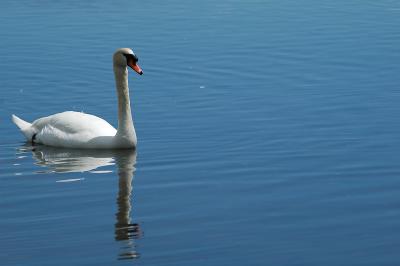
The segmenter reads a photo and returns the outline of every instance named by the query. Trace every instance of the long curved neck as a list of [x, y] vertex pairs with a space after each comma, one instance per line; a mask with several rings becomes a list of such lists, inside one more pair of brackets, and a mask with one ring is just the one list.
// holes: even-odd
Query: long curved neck
[[127, 141], [131, 141], [136, 142], [136, 135], [133, 123], [131, 111], [129, 94], [128, 81], [128, 72], [126, 67], [124, 68], [114, 65], [114, 70], [118, 100], [118, 127], [116, 136], [121, 137], [127, 140]]

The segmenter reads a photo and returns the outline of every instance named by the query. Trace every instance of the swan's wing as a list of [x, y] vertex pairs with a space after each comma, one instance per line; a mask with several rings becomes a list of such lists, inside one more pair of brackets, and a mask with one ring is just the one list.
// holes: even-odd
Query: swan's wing
[[53, 146], [60, 146], [69, 147], [80, 146], [84, 143], [86, 143], [95, 138], [109, 136], [115, 136], [117, 130], [107, 122], [101, 118], [88, 114], [70, 111], [61, 113], [38, 119], [31, 124], [35, 129], [36, 133], [35, 140], [40, 143]]

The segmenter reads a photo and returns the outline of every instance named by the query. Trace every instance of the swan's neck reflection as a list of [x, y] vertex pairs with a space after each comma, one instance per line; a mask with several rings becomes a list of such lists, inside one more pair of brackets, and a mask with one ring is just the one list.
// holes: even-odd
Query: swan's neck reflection
[[132, 186], [134, 167], [136, 160], [136, 153], [132, 154], [125, 154], [125, 156], [116, 157], [116, 161], [118, 166], [119, 184], [119, 190], [117, 198], [117, 202], [118, 210], [116, 214], [115, 235], [115, 239], [118, 241], [125, 241], [126, 245], [123, 252], [120, 252], [119, 259], [127, 259], [138, 258], [139, 256], [135, 249], [134, 239], [140, 238], [141, 232], [139, 224], [131, 222], [131, 211], [132, 207], [131, 204]]
[[119, 189], [117, 197], [117, 204], [118, 210], [116, 214], [115, 233], [115, 240], [122, 243], [122, 250], [119, 255], [118, 259], [131, 259], [139, 257], [139, 253], [136, 252], [134, 240], [138, 238], [142, 235], [139, 224], [131, 222], [131, 213], [132, 207], [131, 203], [132, 193], [132, 183], [134, 175], [136, 159], [136, 152], [133, 150], [89, 150], [67, 149], [57, 148], [45, 146], [32, 146], [28, 144], [19, 149], [20, 152], [25, 152], [32, 151], [33, 157], [36, 161], [36, 164], [47, 168], [51, 172], [61, 173], [72, 172], [82, 172], [93, 171], [100, 167], [114, 165], [116, 162], [119, 179]]

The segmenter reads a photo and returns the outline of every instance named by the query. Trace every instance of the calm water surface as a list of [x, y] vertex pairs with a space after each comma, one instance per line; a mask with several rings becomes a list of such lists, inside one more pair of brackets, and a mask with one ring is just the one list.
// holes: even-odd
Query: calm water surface
[[[166, 2], [142, 1], [4, 1], [0, 5], [0, 265], [353, 265], [399, 265], [400, 225], [400, 66], [400, 2], [391, 0], [317, 1], [204, 0], [200, 2], [170, 1]], [[116, 126], [116, 102], [111, 57], [116, 47], [132, 47], [139, 57], [145, 75], [130, 74], [132, 107], [139, 143], [137, 151], [96, 151], [68, 150], [28, 145], [10, 120], [12, 112], [29, 121], [67, 109], [99, 115]]]

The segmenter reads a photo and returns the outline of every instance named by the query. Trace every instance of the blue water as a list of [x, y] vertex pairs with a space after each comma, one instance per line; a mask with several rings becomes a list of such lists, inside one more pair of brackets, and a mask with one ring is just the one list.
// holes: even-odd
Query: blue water
[[[317, 1], [206, 0], [201, 2], [169, 1], [19, 1], [3, 0], [0, 4], [0, 265], [400, 265], [400, 256], [397, 249], [400, 244], [400, 86], [400, 2], [391, 0]], [[28, 145], [10, 120], [10, 115], [14, 113], [29, 121], [65, 110], [81, 111], [97, 115], [116, 125], [117, 111], [111, 57], [116, 47], [131, 47], [138, 56], [144, 75], [130, 74], [132, 108], [139, 144], [136, 152], [67, 150]]]

